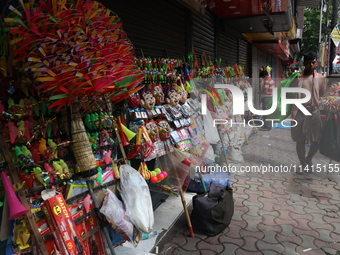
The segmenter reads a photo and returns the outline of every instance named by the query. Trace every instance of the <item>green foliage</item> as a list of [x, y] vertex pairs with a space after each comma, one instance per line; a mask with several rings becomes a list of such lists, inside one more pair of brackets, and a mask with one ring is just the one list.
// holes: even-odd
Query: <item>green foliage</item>
[[[306, 53], [310, 51], [318, 52], [319, 47], [318, 44], [319, 40], [320, 14], [320, 8], [309, 8], [305, 7], [304, 10], [304, 19], [303, 34], [301, 51], [299, 54], [299, 59]], [[333, 8], [332, 3], [337, 0], [324, 1], [329, 4], [329, 8], [325, 8], [322, 17], [322, 23], [321, 40], [323, 40], [326, 35], [328, 36], [330, 32], [333, 28], [327, 28], [326, 20], [328, 15], [328, 22], [330, 22], [332, 18], [332, 12]], [[340, 22], [340, 15], [338, 15], [338, 25]]]
[[[304, 55], [306, 53], [310, 51], [318, 52], [319, 29], [320, 11], [319, 9], [311, 8], [305, 8], [304, 11], [304, 22], [303, 31], [302, 48], [300, 53], [300, 57]], [[325, 18], [323, 15], [323, 22], [325, 22]]]

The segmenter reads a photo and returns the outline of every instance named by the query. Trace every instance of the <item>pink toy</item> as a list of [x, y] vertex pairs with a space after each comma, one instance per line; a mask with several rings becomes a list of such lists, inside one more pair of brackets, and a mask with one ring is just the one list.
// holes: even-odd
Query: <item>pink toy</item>
[[86, 213], [89, 213], [90, 209], [91, 201], [91, 197], [89, 193], [84, 199], [84, 206]]
[[55, 172], [51, 166], [46, 162], [44, 164], [44, 169], [49, 172], [51, 173], [55, 173]]
[[165, 178], [163, 174], [164, 173], [161, 173], [157, 175], [158, 180], [161, 181]]
[[106, 152], [103, 157], [105, 164], [108, 164], [112, 161], [111, 156], [111, 152], [112, 154], [111, 150], [110, 150]]
[[10, 121], [8, 121], [8, 126], [10, 134], [10, 137], [11, 143], [14, 143], [18, 135], [18, 129], [15, 124], [14, 122]]
[[160, 172], [163, 174], [163, 175], [165, 179], [168, 175], [169, 174], [165, 171]]

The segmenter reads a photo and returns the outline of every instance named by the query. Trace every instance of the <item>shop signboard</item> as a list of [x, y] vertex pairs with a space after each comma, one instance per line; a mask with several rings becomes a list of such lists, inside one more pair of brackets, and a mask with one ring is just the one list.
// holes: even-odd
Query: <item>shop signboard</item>
[[340, 56], [338, 55], [336, 55], [332, 63], [333, 63], [333, 68], [339, 68], [340, 66]]
[[330, 43], [326, 42], [325, 47], [325, 66], [328, 67], [329, 63], [328, 64], [329, 60], [329, 44]]
[[330, 36], [331, 36], [331, 37], [333, 41], [337, 48], [340, 42], [340, 34], [338, 25], [336, 25], [333, 29]]

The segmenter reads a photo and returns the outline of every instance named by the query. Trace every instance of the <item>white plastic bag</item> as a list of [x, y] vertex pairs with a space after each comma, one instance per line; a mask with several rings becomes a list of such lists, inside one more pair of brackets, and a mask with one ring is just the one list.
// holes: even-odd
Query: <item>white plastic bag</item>
[[154, 218], [153, 209], [149, 188], [146, 182], [139, 172], [129, 165], [121, 165], [119, 169], [120, 173], [120, 184], [119, 189], [124, 202], [126, 206], [126, 212], [135, 226], [140, 230], [145, 233], [150, 233], [152, 230], [154, 222]]
[[203, 115], [204, 127], [206, 140], [211, 144], [217, 144], [220, 140], [216, 125], [214, 128], [214, 121], [209, 110], [208, 109], [205, 115]]
[[122, 203], [111, 190], [107, 189], [106, 192], [104, 199], [103, 204], [100, 210], [100, 211], [106, 218], [112, 227], [122, 234], [127, 236], [132, 243], [133, 241], [133, 229], [134, 227], [128, 216], [127, 216], [124, 208]]

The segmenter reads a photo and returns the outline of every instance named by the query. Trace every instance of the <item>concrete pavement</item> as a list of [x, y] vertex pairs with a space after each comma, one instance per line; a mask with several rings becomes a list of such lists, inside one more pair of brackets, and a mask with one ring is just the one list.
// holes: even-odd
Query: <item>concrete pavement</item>
[[[318, 153], [313, 160], [314, 165], [318, 166], [317, 170], [321, 172], [297, 174], [293, 170], [298, 161], [295, 151], [295, 144], [290, 137], [290, 130], [282, 129], [273, 129], [269, 131], [260, 131], [250, 136], [248, 144], [242, 147], [244, 159], [243, 167], [257, 166], [280, 167], [286, 170], [290, 167], [290, 172], [234, 172], [230, 176], [234, 193], [235, 207], [234, 215], [231, 224], [221, 233], [213, 237], [195, 234], [195, 237], [190, 237], [184, 215], [180, 216], [176, 222], [156, 243], [158, 254], [173, 255], [206, 255], [221, 254], [225, 255], [234, 254], [240, 255], [244, 254], [263, 255], [285, 254], [289, 255], [300, 254], [309, 255], [340, 254], [340, 213], [339, 209], [340, 203], [340, 183], [339, 162], [332, 162], [327, 158]], [[329, 172], [329, 166], [338, 171]]]

